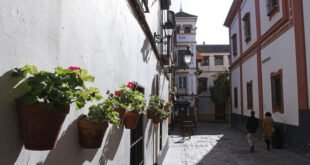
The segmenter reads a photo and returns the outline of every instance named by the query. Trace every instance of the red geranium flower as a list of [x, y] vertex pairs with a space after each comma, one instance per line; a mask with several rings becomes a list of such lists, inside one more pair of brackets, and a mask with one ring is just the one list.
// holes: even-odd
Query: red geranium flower
[[165, 107], [164, 105], [164, 110], [167, 111], [169, 110], [169, 106], [167, 104]]
[[121, 91], [115, 91], [115, 95], [117, 96], [121, 96]]
[[67, 69], [70, 70], [80, 70], [80, 67], [71, 66]]
[[132, 89], [136, 88], [136, 86], [134, 82], [128, 82], [127, 87], [131, 89]]

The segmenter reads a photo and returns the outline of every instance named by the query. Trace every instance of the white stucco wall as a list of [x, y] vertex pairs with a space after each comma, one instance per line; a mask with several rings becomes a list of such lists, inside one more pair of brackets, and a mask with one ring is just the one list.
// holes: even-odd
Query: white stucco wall
[[190, 34], [182, 33], [184, 34], [181, 33], [177, 35], [177, 42], [182, 42], [186, 43], [187, 42], [191, 42], [195, 41], [196, 43], [196, 35], [194, 34]]
[[[226, 52], [216, 52], [214, 53], [201, 53], [202, 56], [209, 56], [209, 65], [207, 66], [208, 65], [199, 66], [200, 69], [206, 72], [220, 72], [229, 71], [229, 56], [230, 54]], [[215, 65], [215, 57], [213, 56], [223, 56], [223, 65]]]
[[[120, 83], [124, 83], [133, 80], [145, 87], [145, 95], [147, 100], [151, 92], [154, 75], [158, 73], [156, 60], [149, 43], [132, 13], [127, 1], [89, 0], [64, 1], [58, 0], [53, 1], [45, 0], [38, 1], [34, 0], [21, 1], [17, 0], [1, 0], [0, 5], [0, 84], [0, 104], [2, 108], [1, 112], [0, 127], [5, 133], [0, 138], [1, 147], [0, 154], [1, 163], [6, 164], [109, 164], [129, 164], [130, 154], [130, 131], [122, 127], [118, 128], [111, 125], [106, 133], [102, 147], [97, 150], [88, 150], [80, 148], [78, 141], [76, 120], [79, 115], [87, 112], [87, 107], [80, 111], [75, 111], [75, 107], [71, 105], [71, 110], [64, 123], [56, 149], [42, 152], [25, 150], [22, 145], [22, 141], [19, 132], [17, 116], [14, 106], [14, 99], [22, 93], [11, 90], [14, 84], [8, 72], [15, 67], [20, 67], [26, 64], [33, 64], [44, 70], [52, 71], [57, 66], [67, 67], [72, 65], [87, 69], [95, 78], [94, 86], [99, 87], [103, 96], [107, 90], [113, 91], [118, 89]], [[150, 144], [153, 139], [149, 133], [152, 126], [150, 120], [144, 120], [145, 136], [145, 164], [153, 163], [153, 149]], [[153, 5], [149, 5], [151, 13], [145, 15], [150, 24], [152, 32], [157, 32], [159, 24], [159, 5], [157, 0]], [[168, 98], [168, 83], [161, 73], [161, 97]], [[167, 131], [167, 122], [164, 127]], [[163, 138], [167, 138], [166, 132]], [[164, 140], [164, 144], [168, 141]]]
[[200, 117], [199, 115], [213, 115], [213, 119], [214, 119], [215, 111], [215, 105], [213, 101], [212, 102], [211, 97], [200, 97], [199, 99], [199, 103], [198, 117]]
[[[238, 14], [237, 14], [232, 23], [230, 27], [230, 36], [231, 34], [230, 38], [231, 42], [230, 40], [231, 48], [230, 47], [231, 52], [231, 61], [232, 63], [239, 58], [241, 53], [240, 52], [240, 35], [243, 35], [239, 33], [239, 18]], [[231, 38], [234, 34], [236, 34], [237, 44], [237, 55], [234, 56], [233, 53], [232, 41]]]
[[294, 32], [294, 28], [293, 27], [273, 42], [266, 47], [262, 49], [262, 61], [263, 61], [270, 57], [270, 60], [262, 64], [262, 73], [263, 89], [264, 97], [263, 95], [264, 108], [264, 112], [272, 112], [271, 93], [271, 87], [270, 72], [276, 72], [280, 69], [282, 69], [284, 106], [284, 114], [278, 113], [274, 113], [273, 117], [275, 121], [287, 124], [298, 125], [298, 105], [297, 82], [296, 59], [295, 47]]
[[[199, 114], [205, 114], [214, 115], [215, 113], [215, 106], [213, 102], [210, 97], [211, 95], [209, 90], [212, 85], [213, 87], [213, 82], [217, 77], [217, 75], [223, 72], [228, 71], [229, 71], [229, 52], [212, 52], [208, 53], [204, 52], [203, 53], [199, 53], [204, 57], [209, 55], [209, 66], [201, 66], [200, 64], [199, 68], [203, 71], [198, 77], [198, 79], [201, 78], [207, 78], [207, 92], [201, 92], [199, 95]], [[215, 55], [222, 55], [223, 57], [223, 64], [225, 65], [215, 65], [214, 58]]]
[[[192, 60], [187, 69], [185, 70], [181, 69], [176, 71], [175, 78], [176, 85], [178, 94], [189, 94], [187, 95], [193, 94], [197, 94], [197, 82], [195, 74], [196, 68], [196, 39], [196, 35], [195, 30], [196, 32], [196, 26], [197, 18], [191, 17], [188, 18], [176, 17], [176, 25], [181, 27], [181, 32], [177, 34], [177, 51], [180, 50], [187, 50], [187, 46], [192, 53], [193, 55]], [[182, 89], [178, 88], [179, 81], [179, 77], [187, 77], [187, 82], [186, 89]], [[191, 34], [187, 34], [183, 32], [182, 28], [185, 28], [182, 26], [186, 26], [191, 24], [192, 28]], [[193, 107], [194, 103], [193, 97], [182, 97], [178, 99], [184, 101], [186, 101], [184, 100], [191, 102], [191, 107], [192, 105]], [[180, 60], [184, 60], [182, 59], [177, 59]]]
[[[232, 106], [232, 113], [239, 114], [241, 114], [241, 97], [240, 90], [241, 92], [240, 87], [241, 87], [240, 84], [241, 84], [240, 81], [240, 68], [238, 67], [232, 70], [231, 71], [231, 90]], [[234, 103], [235, 98], [234, 97], [234, 88], [237, 87], [238, 89], [238, 106], [239, 107], [235, 108]]]
[[[305, 36], [305, 40], [306, 56], [307, 66], [308, 88], [308, 94], [310, 94], [310, 68], [309, 70], [310, 62], [310, 21], [307, 16], [310, 14], [310, 10], [308, 6], [310, 6], [310, 1], [308, 0], [303, 0], [303, 6], [304, 24]], [[308, 97], [309, 99], [309, 105], [310, 103], [310, 97]]]
[[282, 0], [279, 0], [279, 12], [278, 12], [274, 15], [271, 17], [270, 17], [266, 14], [268, 14], [267, 3], [266, 5], [267, 1], [263, 0], [260, 0], [259, 2], [260, 8], [260, 16], [261, 32], [262, 36], [268, 30], [278, 21], [283, 17], [282, 2]]
[[244, 15], [249, 12], [250, 14], [251, 33], [251, 40], [248, 42], [245, 41], [244, 34], [244, 22], [245, 21], [241, 20], [241, 26], [242, 34], [240, 35], [243, 35], [242, 40], [242, 48], [244, 53], [252, 44], [256, 42], [257, 38], [256, 19], [256, 14], [255, 1], [244, 1], [241, 7], [241, 19], [243, 19]]
[[[258, 90], [258, 86], [257, 67], [257, 56], [256, 54], [250, 58], [245, 62], [243, 64], [243, 73], [242, 71], [243, 77], [243, 103], [244, 115], [250, 116], [250, 114], [251, 110], [255, 111], [256, 116], [258, 117], [259, 113], [259, 107]], [[248, 109], [247, 104], [247, 82], [249, 82], [252, 81], [252, 85], [253, 101], [253, 109]]]

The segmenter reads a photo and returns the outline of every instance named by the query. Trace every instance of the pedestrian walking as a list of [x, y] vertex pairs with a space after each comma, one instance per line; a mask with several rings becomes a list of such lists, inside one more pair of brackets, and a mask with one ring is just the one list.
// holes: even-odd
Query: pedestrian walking
[[246, 124], [247, 134], [247, 140], [249, 144], [250, 148], [250, 152], [254, 152], [255, 145], [254, 142], [254, 135], [257, 131], [257, 129], [259, 125], [258, 119], [256, 118], [255, 117], [255, 112], [253, 111], [251, 111], [251, 115], [248, 119]]
[[265, 142], [267, 146], [267, 150], [270, 151], [270, 146], [273, 133], [273, 121], [272, 116], [270, 112], [266, 112], [265, 115], [263, 122], [263, 137]]

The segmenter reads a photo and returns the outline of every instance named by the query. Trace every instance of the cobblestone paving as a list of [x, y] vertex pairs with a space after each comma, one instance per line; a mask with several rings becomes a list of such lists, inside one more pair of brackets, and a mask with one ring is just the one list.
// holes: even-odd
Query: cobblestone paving
[[250, 153], [249, 147], [247, 143], [245, 134], [237, 130], [231, 129], [228, 124], [200, 123], [194, 134], [191, 138], [187, 137], [183, 138], [180, 134], [180, 130], [176, 128], [169, 136], [169, 149], [163, 164], [166, 165], [310, 165], [310, 159], [301, 156], [284, 149], [272, 149], [271, 151], [267, 151], [263, 142], [262, 139], [256, 139], [256, 149], [254, 153]]

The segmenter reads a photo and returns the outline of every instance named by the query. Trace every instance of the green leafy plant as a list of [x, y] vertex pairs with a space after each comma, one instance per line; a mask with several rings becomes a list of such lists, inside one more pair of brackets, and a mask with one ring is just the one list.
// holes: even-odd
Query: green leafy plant
[[155, 111], [162, 108], [164, 105], [164, 100], [162, 100], [159, 96], [155, 95], [151, 96], [150, 98], [148, 107], [150, 111]]
[[168, 101], [166, 101], [164, 105], [164, 110], [170, 114], [172, 112], [173, 104], [172, 102]]
[[229, 98], [230, 94], [229, 78], [229, 74], [228, 72], [224, 72], [220, 74], [219, 74], [216, 80], [214, 80], [214, 84], [211, 88], [210, 86], [211, 98], [216, 104], [223, 104], [227, 102]]
[[113, 97], [111, 99], [115, 107], [119, 107], [130, 110], [131, 111], [139, 113], [139, 114], [144, 113], [144, 109], [146, 105], [146, 102], [143, 93], [142, 93], [137, 90], [136, 91], [137, 86], [135, 82], [129, 82], [127, 85], [123, 84], [121, 84], [120, 88], [117, 92], [116, 90], [115, 93]]
[[172, 103], [168, 102], [164, 102], [166, 101], [160, 98], [161, 97], [154, 95], [156, 96], [151, 96], [149, 103], [149, 107], [148, 105], [149, 111], [150, 113], [154, 113], [159, 119], [165, 119], [170, 115], [172, 106]]
[[111, 99], [105, 99], [103, 102], [96, 105], [93, 105], [89, 107], [89, 111], [87, 117], [83, 119], [86, 121], [93, 122], [100, 122], [106, 120], [114, 124], [118, 125], [120, 124], [120, 120], [119, 115], [115, 110], [114, 112], [114, 107]]
[[15, 101], [25, 104], [32, 104], [41, 102], [45, 103], [49, 106], [49, 110], [61, 105], [75, 103], [78, 109], [83, 108], [87, 101], [99, 100], [102, 98], [97, 88], [91, 87], [87, 88], [85, 85], [85, 82], [94, 82], [94, 77], [88, 74], [87, 70], [76, 67], [70, 67], [67, 69], [60, 67], [55, 68], [54, 72], [38, 71], [37, 67], [33, 65], [26, 65], [21, 68], [15, 68], [11, 76], [21, 78], [21, 82], [17, 85], [25, 84], [28, 88], [26, 93]]

